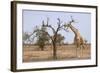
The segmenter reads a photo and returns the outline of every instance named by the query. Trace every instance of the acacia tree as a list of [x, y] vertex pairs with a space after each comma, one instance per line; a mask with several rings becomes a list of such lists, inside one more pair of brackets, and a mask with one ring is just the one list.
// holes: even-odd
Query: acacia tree
[[[49, 40], [46, 30], [46, 28], [42, 26], [41, 26], [40, 30], [37, 26], [33, 29], [35, 30], [30, 34], [26, 33], [27, 32], [23, 33], [23, 41], [24, 45], [26, 43], [30, 44], [33, 43], [34, 39], [37, 38], [36, 44], [38, 45], [42, 52], [44, 49], [45, 44], [49, 41]], [[42, 24], [43, 24], [43, 23], [42, 22]]]
[[48, 23], [49, 22], [49, 18], [47, 18], [47, 23], [45, 24], [44, 25], [44, 20], [42, 26], [48, 28], [49, 28], [53, 31], [53, 35], [52, 38], [48, 32], [47, 34], [51, 40], [53, 48], [53, 59], [57, 59], [57, 50], [56, 46], [57, 42], [57, 35], [60, 30], [64, 30], [67, 31], [67, 30], [64, 26], [66, 25], [61, 23], [63, 22], [59, 19], [61, 18], [57, 18], [58, 22], [57, 23], [57, 28], [55, 30], [55, 27], [54, 27]]
[[43, 51], [46, 43], [47, 41], [48, 43], [49, 39], [46, 32], [46, 28], [42, 26], [41, 29], [37, 29], [35, 30], [37, 39], [36, 45], [37, 44], [41, 50], [42, 51]]

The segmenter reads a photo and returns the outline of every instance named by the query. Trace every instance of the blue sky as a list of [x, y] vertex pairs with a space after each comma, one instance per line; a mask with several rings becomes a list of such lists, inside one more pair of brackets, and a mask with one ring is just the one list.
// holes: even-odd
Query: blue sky
[[[38, 26], [38, 28], [41, 24], [43, 19], [46, 23], [47, 17], [48, 17], [50, 18], [49, 23], [51, 25], [56, 29], [57, 21], [58, 23], [57, 18], [60, 18], [63, 23], [65, 22], [68, 23], [71, 19], [70, 15], [71, 16], [73, 16], [74, 20], [76, 20], [77, 23], [74, 23], [73, 26], [79, 30], [84, 39], [88, 40], [88, 42], [91, 42], [91, 14], [89, 13], [84, 13], [80, 12], [82, 13], [78, 12], [66, 12], [56, 11], [58, 12], [52, 11], [43, 11], [29, 10], [23, 10], [23, 31], [26, 32], [30, 33], [34, 30], [35, 26]], [[65, 38], [64, 42], [70, 42], [68, 43], [73, 42], [74, 37], [74, 34], [70, 29], [69, 32], [62, 31], [58, 32], [61, 33]], [[49, 29], [48, 28], [48, 32], [52, 35], [52, 31]]]

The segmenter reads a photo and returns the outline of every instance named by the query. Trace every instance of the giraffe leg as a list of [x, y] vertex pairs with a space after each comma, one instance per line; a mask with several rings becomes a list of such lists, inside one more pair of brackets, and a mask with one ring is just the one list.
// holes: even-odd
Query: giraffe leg
[[83, 50], [87, 48], [87, 46], [86, 45], [82, 45], [81, 51], [82, 53], [82, 58], [84, 53], [83, 52]]
[[81, 57], [80, 51], [80, 47], [79, 47], [77, 48], [76, 49], [76, 57], [79, 58]]
[[78, 54], [78, 58], [81, 58], [81, 47], [79, 47], [78, 50], [79, 51]]
[[83, 44], [82, 47], [84, 49], [88, 48], [87, 47], [87, 45]]
[[80, 49], [81, 51], [80, 50], [81, 55], [81, 59], [83, 56], [83, 50], [82, 45]]
[[77, 47], [75, 53], [76, 59], [78, 55], [77, 52]]

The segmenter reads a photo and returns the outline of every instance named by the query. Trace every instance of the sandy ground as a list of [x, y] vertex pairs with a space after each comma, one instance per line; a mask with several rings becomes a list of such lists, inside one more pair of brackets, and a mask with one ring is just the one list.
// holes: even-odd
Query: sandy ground
[[[70, 60], [85, 59], [90, 59], [91, 57], [91, 52], [90, 54], [91, 50], [90, 47], [91, 49], [90, 45], [86, 45], [88, 46], [86, 48], [81, 50], [79, 49], [78, 48], [77, 55], [76, 57], [76, 50], [75, 45], [63, 45], [61, 46], [57, 46], [57, 60]], [[53, 60], [53, 53], [52, 46], [48, 45], [47, 47], [46, 45], [44, 51], [42, 51], [37, 47], [39, 46], [33, 46], [35, 45], [31, 46], [33, 45], [29, 46], [24, 46], [23, 49], [23, 62], [28, 62], [43, 61], [48, 61]]]

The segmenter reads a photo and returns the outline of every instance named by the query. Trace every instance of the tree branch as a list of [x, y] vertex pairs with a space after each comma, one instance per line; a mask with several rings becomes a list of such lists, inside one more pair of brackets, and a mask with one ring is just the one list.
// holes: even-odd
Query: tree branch
[[54, 28], [50, 25], [43, 25], [43, 27], [47, 27], [52, 29], [53, 33], [55, 33], [56, 32]]
[[58, 22], [59, 23], [57, 23], [59, 27], [61, 26], [62, 22], [59, 17], [58, 19], [57, 17]]
[[60, 30], [65, 30], [63, 31], [70, 32], [68, 30], [62, 27]]

